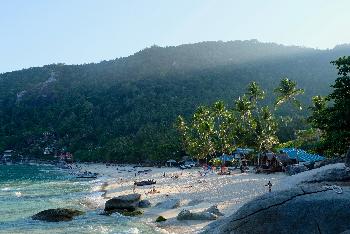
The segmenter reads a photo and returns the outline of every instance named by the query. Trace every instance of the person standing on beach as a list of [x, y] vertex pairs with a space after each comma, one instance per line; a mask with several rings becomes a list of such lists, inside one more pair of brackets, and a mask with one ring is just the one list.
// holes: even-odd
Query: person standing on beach
[[272, 183], [270, 181], [264, 186], [268, 186], [269, 190], [270, 193], [272, 188]]

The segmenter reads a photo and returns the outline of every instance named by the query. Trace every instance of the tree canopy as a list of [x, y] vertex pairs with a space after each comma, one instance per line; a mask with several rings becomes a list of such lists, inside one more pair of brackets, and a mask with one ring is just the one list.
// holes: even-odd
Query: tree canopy
[[[262, 112], [268, 117], [268, 110], [261, 110], [263, 106], [272, 105], [276, 95], [272, 91], [279, 83], [280, 77], [286, 76], [305, 89], [305, 94], [297, 96], [299, 100], [307, 106], [314, 95], [325, 95], [330, 92], [329, 85], [334, 82], [333, 67], [329, 62], [349, 52], [346, 47], [335, 50], [319, 50], [251, 41], [234, 41], [230, 42], [207, 42], [171, 47], [155, 47], [147, 48], [128, 57], [92, 64], [75, 65], [53, 64], [0, 74], [0, 150], [15, 149], [24, 155], [35, 156], [42, 155], [45, 147], [52, 147], [59, 151], [63, 149], [73, 153], [76, 159], [100, 161], [136, 162], [148, 160], [160, 161], [166, 158], [174, 158], [182, 156], [181, 142], [173, 124], [179, 114], [188, 120], [198, 106], [211, 107], [216, 100], [222, 100], [226, 105], [217, 104], [215, 115], [208, 117], [206, 123], [197, 123], [204, 128], [210, 128], [216, 135], [233, 130], [226, 127], [227, 123]], [[308, 113], [295, 111], [287, 105], [277, 109], [278, 116], [291, 116], [293, 120], [289, 124], [278, 129], [277, 136], [282, 142], [294, 139], [295, 130], [304, 129], [307, 123], [300, 122]], [[225, 138], [213, 139], [213, 143], [225, 150], [229, 150]], [[233, 116], [227, 114], [227, 109], [240, 108], [243, 115]], [[246, 91], [246, 87], [253, 79], [266, 94], [261, 93], [254, 84]], [[237, 130], [243, 137], [245, 128]], [[240, 97], [240, 103], [232, 102]], [[270, 119], [261, 117], [261, 121]], [[245, 108], [251, 113], [244, 113]], [[208, 150], [214, 146], [207, 145]], [[237, 143], [243, 139], [238, 137]], [[246, 125], [250, 124], [247, 119]]]

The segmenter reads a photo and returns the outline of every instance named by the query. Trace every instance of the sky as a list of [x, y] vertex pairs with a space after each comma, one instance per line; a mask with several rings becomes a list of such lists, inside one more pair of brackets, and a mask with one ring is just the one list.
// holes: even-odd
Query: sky
[[257, 39], [263, 42], [274, 42], [287, 45], [297, 45], [322, 49], [331, 48], [338, 44], [350, 43], [350, 22], [349, 17], [350, 1], [345, 0], [206, 0], [0, 0], [0, 73], [53, 63], [80, 64], [113, 59], [130, 55], [142, 49], [153, 45], [168, 46], [205, 41], [224, 41]]

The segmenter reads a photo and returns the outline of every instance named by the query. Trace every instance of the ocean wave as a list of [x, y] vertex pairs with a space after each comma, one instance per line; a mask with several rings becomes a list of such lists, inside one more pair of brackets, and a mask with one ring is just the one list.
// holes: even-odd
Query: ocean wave
[[3, 191], [11, 191], [11, 188], [9, 187], [4, 187], [6, 188], [1, 188], [0, 190]]

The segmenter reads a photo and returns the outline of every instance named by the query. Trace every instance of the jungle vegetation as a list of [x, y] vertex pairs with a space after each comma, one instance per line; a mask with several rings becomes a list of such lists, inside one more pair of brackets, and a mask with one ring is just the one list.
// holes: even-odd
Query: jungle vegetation
[[[343, 59], [333, 66], [329, 62], [350, 53], [350, 46], [338, 46], [331, 50], [321, 50], [292, 46], [285, 46], [273, 43], [262, 43], [255, 40], [248, 41], [208, 42], [167, 47], [152, 46], [127, 57], [96, 63], [77, 65], [67, 65], [59, 63], [0, 74], [0, 150], [15, 149], [23, 155], [42, 156], [45, 147], [73, 152], [75, 159], [89, 161], [113, 161], [122, 162], [161, 161], [167, 158], [178, 158], [186, 154], [181, 135], [174, 125], [179, 114], [189, 120], [194, 113], [201, 118], [215, 118], [215, 123], [213, 127], [218, 134], [212, 144], [206, 144], [204, 150], [211, 154], [215, 151], [229, 151], [232, 147], [225, 138], [220, 138], [224, 133], [225, 125], [242, 120], [241, 127], [236, 129], [235, 145], [244, 145], [253, 134], [261, 136], [248, 144], [260, 148], [269, 148], [272, 142], [286, 143], [300, 138], [299, 131], [310, 131], [319, 132], [325, 144], [316, 150], [332, 153], [336, 150], [329, 151], [333, 137], [330, 133], [330, 129], [337, 129], [317, 119], [324, 116], [321, 112], [332, 111], [333, 120], [344, 114], [333, 109], [342, 107], [348, 116], [348, 103], [343, 103], [342, 91], [345, 78], [335, 80], [336, 66], [341, 70], [340, 77], [349, 77]], [[277, 90], [283, 76], [294, 82], [299, 86], [285, 97]], [[334, 84], [333, 94], [329, 95], [325, 105], [321, 104], [321, 109], [308, 109], [312, 104], [312, 97], [319, 95], [323, 97], [332, 92], [331, 84]], [[336, 139], [348, 137], [348, 122], [344, 121], [344, 125], [339, 125], [345, 132]], [[337, 140], [341, 145], [339, 153], [346, 145]], [[304, 94], [298, 92], [299, 88], [304, 89]], [[313, 113], [311, 122], [306, 119]], [[261, 137], [267, 132], [270, 138]], [[222, 123], [222, 129], [217, 128]], [[196, 124], [201, 125], [199, 119]], [[231, 115], [233, 108], [235, 114]]]

